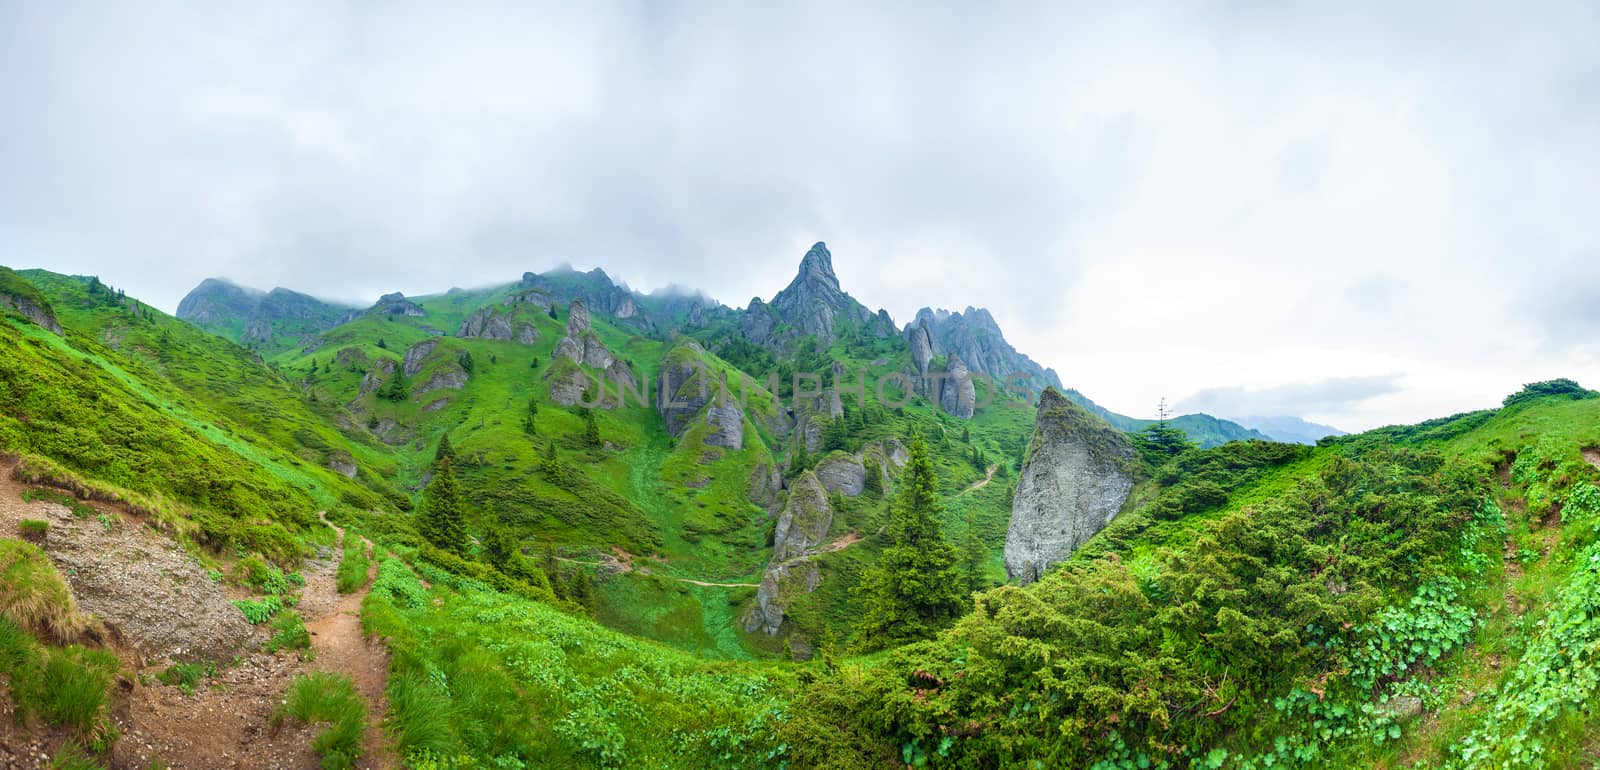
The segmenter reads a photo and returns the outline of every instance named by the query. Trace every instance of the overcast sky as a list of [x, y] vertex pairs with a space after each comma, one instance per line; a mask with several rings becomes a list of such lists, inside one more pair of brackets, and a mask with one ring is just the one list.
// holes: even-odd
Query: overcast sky
[[921, 306], [988, 306], [1012, 342], [1099, 402], [1127, 414], [1148, 415], [1159, 397], [1225, 415], [1287, 412], [1354, 430], [1492, 405], [1525, 381], [1568, 375], [1600, 388], [1600, 4], [1591, 2], [1476, 5], [1468, 3], [1207, 3], [989, 6], [733, 3], [453, 4], [316, 2], [303, 3], [0, 3], [0, 264], [94, 274], [171, 312], [192, 285], [211, 275], [366, 303], [387, 290], [416, 294], [505, 281], [567, 261], [649, 288], [672, 282], [700, 287], [733, 307], [780, 290], [813, 240], [828, 241], [844, 288], [903, 323]]

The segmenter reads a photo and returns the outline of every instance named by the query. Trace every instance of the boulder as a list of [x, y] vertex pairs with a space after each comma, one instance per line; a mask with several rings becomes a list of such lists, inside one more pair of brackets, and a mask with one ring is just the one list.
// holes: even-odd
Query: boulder
[[1041, 395], [1035, 430], [1017, 485], [1003, 559], [1010, 577], [1024, 584], [1037, 580], [1051, 565], [1064, 561], [1117, 515], [1135, 483], [1131, 471], [1134, 450], [1126, 435], [1049, 387]]
[[862, 460], [848, 455], [835, 455], [824, 460], [816, 465], [815, 473], [824, 488], [829, 492], [836, 492], [847, 497], [859, 496], [865, 488], [866, 470]]
[[774, 536], [774, 562], [784, 562], [802, 555], [823, 542], [832, 523], [834, 512], [828, 499], [826, 490], [815, 473], [809, 470], [802, 473], [791, 486], [788, 499], [779, 517]]

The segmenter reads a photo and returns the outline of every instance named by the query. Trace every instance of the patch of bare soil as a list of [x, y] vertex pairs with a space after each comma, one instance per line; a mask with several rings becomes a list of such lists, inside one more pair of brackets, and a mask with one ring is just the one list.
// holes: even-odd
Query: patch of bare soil
[[1600, 470], [1600, 448], [1587, 448], [1582, 451], [1583, 458], [1590, 464]]
[[252, 637], [252, 629], [205, 569], [167, 537], [110, 505], [94, 504], [95, 516], [80, 518], [65, 506], [45, 501], [25, 502], [21, 496], [29, 488], [10, 479], [10, 467], [0, 467], [0, 537], [19, 537], [18, 522], [23, 519], [47, 520], [51, 525], [42, 548], [66, 578], [81, 609], [102, 619], [145, 659], [211, 659], [230, 655]]
[[[380, 644], [365, 640], [360, 630], [359, 607], [368, 589], [344, 597], [335, 589], [336, 558], [318, 558], [303, 565], [307, 580], [298, 607], [313, 638], [310, 663], [296, 653], [239, 652], [256, 646], [269, 632], [249, 626], [223, 590], [190, 555], [131, 515], [97, 504], [98, 517], [79, 519], [68, 508], [48, 502], [24, 502], [20, 496], [29, 488], [10, 479], [14, 463], [0, 462], [0, 537], [17, 537], [21, 519], [48, 519], [52, 524], [43, 548], [68, 580], [81, 608], [113, 625], [139, 653], [125, 656], [139, 683], [123, 694], [113, 715], [122, 736], [106, 759], [114, 770], [146, 770], [154, 759], [175, 770], [314, 770], [321, 762], [309, 746], [324, 726], [273, 721], [291, 681], [299, 674], [316, 669], [349, 675], [369, 702], [369, 726], [358, 768], [387, 770], [399, 764], [382, 725], [389, 656]], [[0, 686], [0, 768], [44, 768], [65, 734], [36, 724], [18, 725]], [[155, 679], [171, 658], [216, 660], [221, 668], [189, 693]]]

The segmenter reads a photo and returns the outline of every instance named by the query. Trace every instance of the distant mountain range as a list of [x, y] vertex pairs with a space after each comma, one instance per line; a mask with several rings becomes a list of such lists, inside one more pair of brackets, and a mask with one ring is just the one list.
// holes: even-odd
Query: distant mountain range
[[[591, 314], [645, 337], [666, 341], [680, 334], [708, 335], [719, 345], [746, 343], [767, 351], [774, 362], [794, 359], [802, 341], [824, 351], [847, 335], [895, 342], [912, 355], [906, 373], [938, 391], [922, 393], [961, 418], [969, 417], [977, 396], [976, 374], [1002, 384], [1014, 374], [1023, 389], [1035, 395], [1048, 386], [1056, 387], [1121, 430], [1135, 432], [1154, 422], [1110, 412], [1077, 391], [1064, 388], [1058, 374], [1013, 348], [988, 310], [971, 306], [959, 312], [923, 307], [911, 322], [898, 329], [886, 310], [873, 311], [843, 290], [833, 269], [831, 252], [819, 241], [803, 257], [794, 280], [768, 302], [754, 297], [744, 309], [729, 308], [700, 291], [676, 286], [645, 294], [618, 283], [599, 267], [582, 273], [565, 264], [544, 273], [527, 272], [509, 288], [542, 292], [555, 302], [583, 301]], [[416, 300], [390, 293], [365, 311], [284, 288], [260, 291], [217, 277], [200, 282], [180, 303], [176, 316], [271, 356], [317, 346], [320, 334], [368, 315], [415, 315], [425, 313]], [[1339, 431], [1291, 417], [1270, 417], [1230, 420], [1196, 412], [1170, 420], [1203, 446], [1253, 439], [1308, 443]], [[492, 294], [508, 287], [477, 290], [453, 289], [445, 295], [459, 300]], [[435, 333], [446, 335], [458, 330], [435, 327]]]

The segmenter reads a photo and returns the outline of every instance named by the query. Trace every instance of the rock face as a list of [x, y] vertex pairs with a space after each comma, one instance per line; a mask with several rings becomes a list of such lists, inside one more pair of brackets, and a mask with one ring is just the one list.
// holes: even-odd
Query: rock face
[[565, 356], [576, 362], [604, 370], [611, 365], [615, 358], [609, 350], [592, 331], [587, 306], [580, 300], [570, 304], [566, 335], [557, 343], [553, 354], [557, 356]]
[[521, 344], [531, 344], [538, 340], [538, 331], [531, 323], [516, 321], [509, 315], [490, 307], [486, 307], [478, 310], [462, 321], [456, 332], [456, 337], [515, 341]]
[[439, 345], [438, 341], [430, 339], [419, 342], [408, 348], [404, 356], [402, 369], [406, 377], [413, 377], [422, 370], [428, 357], [432, 355]]
[[958, 355], [951, 353], [940, 383], [939, 403], [942, 409], [953, 416], [963, 419], [969, 419], [974, 415], [976, 400], [976, 391], [970, 371], [964, 361]]
[[829, 492], [837, 492], [846, 497], [853, 497], [861, 494], [865, 488], [866, 470], [861, 459], [849, 456], [835, 456], [828, 458], [817, 464], [814, 472], [824, 488]]
[[774, 562], [780, 562], [799, 557], [823, 542], [831, 525], [834, 513], [827, 497], [827, 491], [815, 472], [806, 471], [797, 478], [791, 487], [789, 498], [780, 515], [774, 537]]
[[743, 446], [744, 422], [744, 413], [730, 395], [720, 395], [715, 402], [706, 408], [706, 421], [712, 428], [704, 440], [707, 445], [720, 446], [739, 451]]
[[771, 565], [764, 574], [757, 593], [757, 604], [745, 619], [745, 631], [752, 634], [758, 629], [771, 636], [775, 636], [781, 627], [788, 606], [796, 597], [814, 591], [821, 583], [820, 571], [814, 559], [808, 557]]
[[397, 367], [394, 360], [386, 358], [380, 358], [364, 376], [360, 385], [359, 394], [364, 396], [377, 390], [395, 373]]
[[369, 312], [390, 315], [401, 315], [411, 317], [426, 317], [426, 311], [419, 305], [406, 299], [402, 293], [396, 292], [382, 296]]
[[38, 325], [58, 335], [64, 334], [51, 306], [32, 284], [8, 268], [0, 267], [0, 309], [9, 308]]
[[774, 539], [774, 556], [763, 576], [757, 595], [757, 603], [744, 618], [745, 630], [752, 633], [759, 629], [770, 635], [776, 635], [782, 624], [787, 607], [795, 597], [814, 591], [820, 583], [821, 577], [812, 551], [824, 541], [833, 518], [833, 512], [822, 483], [814, 473], [807, 471], [795, 480], [778, 521]]
[[986, 309], [969, 307], [964, 312], [954, 312], [922, 308], [904, 331], [915, 349], [914, 332], [919, 327], [926, 327], [934, 355], [958, 355], [972, 372], [986, 375], [998, 385], [1004, 385], [1013, 374], [1020, 374], [1019, 385], [1034, 393], [1040, 392], [1046, 387], [1063, 388], [1055, 371], [1043, 367], [1017, 351], [1006, 340], [991, 314]]
[[439, 367], [428, 380], [428, 381], [414, 390], [414, 396], [420, 396], [441, 389], [453, 389], [458, 390], [464, 387], [469, 379], [467, 373], [456, 364], [444, 364]]
[[[824, 243], [818, 242], [804, 255], [796, 278], [768, 304], [752, 299], [741, 322], [741, 330], [746, 338], [758, 345], [782, 348], [806, 335], [815, 335], [820, 346], [824, 348], [836, 340], [842, 322], [853, 324], [874, 333], [892, 334], [892, 321], [885, 328], [881, 322], [888, 314], [874, 314], [842, 290], [833, 269], [830, 253]], [[775, 331], [781, 326], [786, 328], [780, 333]]]
[[935, 356], [931, 333], [927, 319], [920, 319], [907, 329], [906, 336], [911, 350], [913, 370], [913, 381], [916, 392], [926, 397], [929, 395], [931, 387], [929, 377], [931, 361]]
[[1117, 515], [1135, 483], [1130, 471], [1134, 450], [1126, 436], [1050, 387], [1041, 395], [1035, 430], [1016, 490], [1003, 557], [1010, 577], [1024, 584], [1037, 580], [1050, 566], [1066, 559]]
[[543, 274], [525, 273], [519, 285], [524, 288], [543, 291], [547, 296], [570, 303], [583, 302], [589, 310], [613, 318], [618, 325], [627, 327], [652, 335], [659, 331], [655, 321], [636, 300], [633, 292], [626, 287], [616, 284], [602, 269], [596, 268], [585, 273], [577, 272], [568, 264]]

